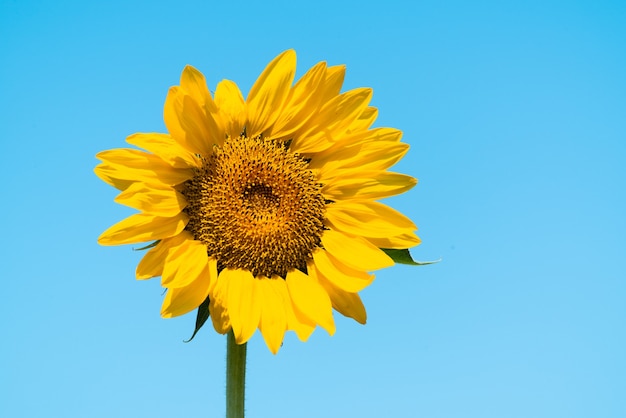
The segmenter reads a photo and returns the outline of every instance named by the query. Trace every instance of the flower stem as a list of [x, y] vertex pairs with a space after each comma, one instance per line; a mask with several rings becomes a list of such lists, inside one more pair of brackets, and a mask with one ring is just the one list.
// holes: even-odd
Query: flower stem
[[238, 345], [235, 340], [232, 330], [228, 333], [227, 342], [227, 364], [226, 371], [227, 375], [226, 394], [226, 418], [244, 418], [245, 381], [246, 357], [247, 348], [246, 344]]

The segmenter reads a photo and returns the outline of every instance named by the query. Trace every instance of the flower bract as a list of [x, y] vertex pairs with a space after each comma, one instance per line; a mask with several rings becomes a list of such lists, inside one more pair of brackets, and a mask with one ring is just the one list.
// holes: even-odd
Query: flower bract
[[202, 74], [190, 65], [183, 70], [179, 86], [171, 87], [165, 100], [164, 118], [168, 133], [136, 133], [126, 139], [134, 147], [101, 151], [95, 172], [102, 180], [121, 191], [115, 201], [139, 211], [106, 230], [98, 239], [102, 246], [154, 242], [137, 266], [136, 279], [161, 278], [161, 285], [167, 289], [161, 312], [163, 317], [175, 317], [194, 310], [207, 301], [214, 329], [221, 334], [232, 330], [238, 344], [247, 342], [258, 328], [272, 353], [278, 352], [286, 331], [293, 331], [304, 342], [318, 325], [332, 335], [336, 331], [332, 309], [363, 324], [367, 314], [358, 293], [375, 279], [371, 272], [395, 264], [382, 249], [407, 249], [420, 243], [412, 221], [379, 200], [408, 191], [417, 181], [411, 176], [388, 171], [409, 150], [399, 130], [391, 128], [371, 128], [377, 116], [377, 109], [369, 105], [373, 91], [367, 87], [341, 92], [346, 67], [318, 63], [295, 82], [296, 53], [289, 49], [278, 56], [264, 69], [245, 99], [235, 83], [226, 79], [218, 83], [212, 95]]

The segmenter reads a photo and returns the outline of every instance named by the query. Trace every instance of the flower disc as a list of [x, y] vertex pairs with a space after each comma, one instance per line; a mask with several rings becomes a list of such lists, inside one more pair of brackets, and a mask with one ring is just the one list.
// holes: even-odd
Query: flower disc
[[319, 245], [323, 229], [325, 203], [314, 175], [307, 167], [308, 163], [300, 157], [289, 152], [285, 144], [275, 140], [241, 136], [233, 139], [227, 139], [221, 147], [216, 145], [212, 155], [203, 159], [202, 166], [196, 170], [196, 175], [186, 183], [182, 193], [188, 201], [186, 211], [190, 218], [186, 228], [198, 240], [205, 244], [209, 255], [216, 258], [220, 270], [224, 268], [249, 270], [255, 276], [271, 277], [275, 275], [285, 278], [289, 269], [296, 268], [306, 271], [306, 263], [312, 256], [312, 250]]

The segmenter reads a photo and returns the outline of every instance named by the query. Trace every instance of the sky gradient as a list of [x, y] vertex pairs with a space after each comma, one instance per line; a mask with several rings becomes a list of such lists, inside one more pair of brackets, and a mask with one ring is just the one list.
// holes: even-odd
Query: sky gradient
[[439, 264], [417, 268], [401, 266], [379, 271], [373, 284], [361, 293], [369, 315], [366, 327], [335, 314], [337, 333], [331, 338], [319, 327], [305, 344], [289, 333], [278, 355], [272, 355], [257, 332], [248, 345], [247, 413], [249, 417], [449, 417], [620, 418], [626, 416], [626, 240], [626, 3], [615, 1], [440, 2], [430, 1], [319, 1], [314, 4], [283, 1], [100, 2], [0, 0], [0, 176], [5, 179], [1, 209], [3, 301], [0, 305], [0, 328], [3, 334], [0, 361], [0, 417], [223, 417], [225, 338], [206, 326], [190, 344], [182, 343], [193, 333], [194, 314], [164, 321], [159, 315], [163, 291], [158, 280], [136, 282], [133, 270], [142, 255], [128, 247], [100, 247], [95, 241], [101, 232], [133, 211], [112, 202], [116, 192], [93, 175], [97, 151], [125, 146], [125, 137], [136, 132], [164, 132], [163, 103], [169, 87], [178, 84], [182, 68], [189, 63], [204, 73], [211, 90], [225, 77], [236, 82], [245, 95], [267, 63], [284, 49], [294, 48], [298, 55], [298, 77], [318, 61], [348, 65], [344, 89], [372, 86], [379, 117], [375, 125], [400, 128], [411, 151], [394, 169], [419, 178], [416, 188], [386, 202], [414, 219], [423, 243], [411, 251], [417, 260], [443, 259]]

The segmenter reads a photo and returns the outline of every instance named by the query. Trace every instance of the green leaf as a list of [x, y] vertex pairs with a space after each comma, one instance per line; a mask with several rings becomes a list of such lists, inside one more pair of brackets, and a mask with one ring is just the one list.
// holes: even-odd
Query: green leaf
[[422, 262], [413, 260], [413, 259], [408, 249], [387, 249], [381, 248], [382, 252], [383, 251], [398, 264], [414, 265], [416, 266], [427, 265], [437, 263], [442, 260], [441, 259], [433, 261]]
[[152, 243], [140, 248], [133, 248], [134, 251], [140, 251], [152, 248], [159, 244], [160, 240], [157, 240]]
[[209, 304], [210, 300], [208, 296], [203, 303], [198, 307], [197, 314], [195, 329], [192, 335], [189, 339], [184, 341], [186, 343], [192, 341], [195, 336], [210, 316], [209, 308]]

